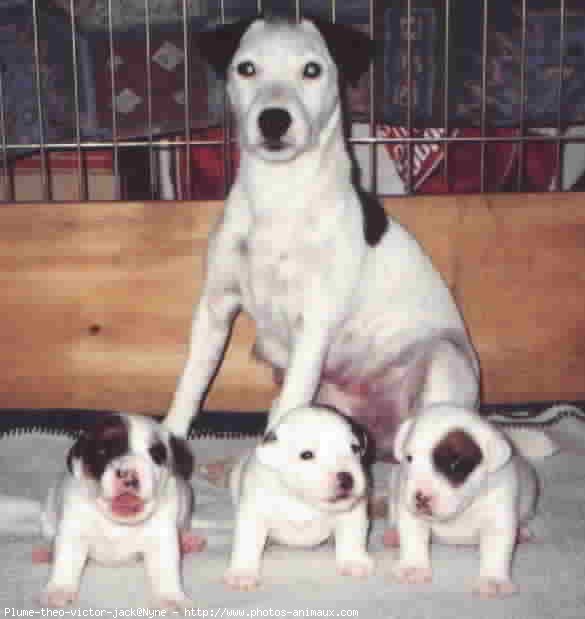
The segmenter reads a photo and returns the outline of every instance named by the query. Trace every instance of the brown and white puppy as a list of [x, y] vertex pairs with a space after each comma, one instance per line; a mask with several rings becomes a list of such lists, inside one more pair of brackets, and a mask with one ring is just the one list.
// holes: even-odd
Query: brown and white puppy
[[370, 575], [374, 565], [366, 549], [368, 527], [367, 504], [368, 481], [364, 466], [367, 438], [362, 429], [335, 411], [322, 407], [301, 407], [285, 414], [266, 435], [262, 443], [235, 468], [230, 481], [233, 499], [237, 507], [236, 525], [230, 566], [224, 577], [225, 583], [232, 588], [244, 590], [254, 589], [259, 585], [262, 553], [267, 540], [291, 546], [314, 546], [334, 537], [337, 568], [341, 574], [362, 577]]
[[405, 421], [400, 427], [394, 443], [394, 452], [400, 463], [390, 476], [389, 525], [398, 528], [396, 540], [400, 542], [400, 559], [394, 571], [398, 581], [413, 584], [431, 581], [429, 543], [431, 538], [450, 544], [480, 544], [480, 574], [473, 591], [485, 597], [509, 595], [517, 590], [510, 577], [512, 557], [518, 534], [528, 534], [524, 524], [533, 515], [537, 496], [537, 480], [535, 470], [513, 447], [505, 435], [476, 412], [447, 405], [439, 405], [421, 411], [417, 417]]
[[83, 568], [88, 559], [112, 565], [143, 558], [157, 606], [177, 609], [192, 605], [181, 586], [180, 567], [181, 552], [201, 550], [205, 541], [189, 532], [193, 505], [193, 493], [188, 481], [193, 471], [193, 458], [186, 441], [174, 436], [152, 419], [137, 416], [107, 415], [81, 435], [68, 454], [66, 471], [49, 493], [41, 519], [41, 535], [53, 544], [51, 574], [47, 585], [40, 597], [40, 603], [49, 606], [64, 606], [76, 600]]

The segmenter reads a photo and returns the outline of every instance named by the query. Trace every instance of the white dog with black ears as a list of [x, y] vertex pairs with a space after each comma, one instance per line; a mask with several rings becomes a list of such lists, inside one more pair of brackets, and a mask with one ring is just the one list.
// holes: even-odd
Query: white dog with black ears
[[176, 434], [184, 436], [219, 364], [234, 315], [242, 308], [256, 321], [256, 355], [271, 365], [282, 380], [281, 392], [271, 409], [270, 426], [286, 411], [317, 401], [355, 417], [369, 428], [381, 449], [390, 449], [397, 425], [417, 407], [443, 402], [475, 407], [478, 395], [478, 363], [459, 312], [446, 285], [417, 242], [400, 224], [387, 218], [381, 206], [363, 195], [355, 186], [355, 169], [346, 144], [339, 82], [355, 82], [371, 63], [373, 43], [367, 36], [351, 28], [312, 19], [296, 21], [258, 18], [199, 34], [197, 42], [202, 54], [227, 80], [227, 89], [235, 117], [241, 154], [240, 165], [222, 217], [209, 240], [206, 273], [199, 303], [193, 318], [189, 355], [165, 423]]
[[49, 581], [38, 599], [44, 606], [63, 607], [76, 601], [83, 571], [88, 559], [107, 565], [117, 565], [142, 559], [152, 591], [154, 605], [169, 610], [179, 610], [193, 606], [193, 602], [184, 594], [181, 578], [181, 554], [201, 551], [206, 541], [191, 531], [193, 492], [189, 480], [193, 471], [193, 458], [186, 440], [173, 436], [154, 420], [138, 416], [104, 414], [93, 427], [82, 433], [67, 455], [67, 469], [49, 493], [41, 518], [41, 533], [52, 547], [37, 550], [32, 556], [35, 561], [52, 563]]
[[[514, 594], [517, 589], [511, 578], [512, 555], [517, 541], [531, 537], [526, 523], [534, 514], [538, 491], [537, 477], [532, 465], [523, 457], [504, 433], [474, 411], [447, 405], [439, 405], [423, 410], [415, 417], [403, 422], [396, 436], [393, 452], [400, 463], [391, 473], [389, 485], [389, 532], [386, 536], [387, 545], [400, 545], [400, 558], [393, 571], [399, 581], [409, 584], [429, 583], [432, 577], [429, 545], [432, 538], [443, 543], [479, 545], [480, 555], [479, 576], [472, 589], [484, 598]], [[528, 434], [526, 445], [541, 457], [554, 453], [555, 449], [544, 434], [530, 430], [521, 431], [515, 435], [520, 440], [522, 433]]]
[[230, 484], [236, 511], [236, 525], [230, 566], [223, 579], [229, 587], [244, 590], [255, 589], [260, 582], [261, 560], [265, 545], [268, 540], [287, 545], [309, 547], [317, 545], [330, 538], [334, 538], [337, 569], [343, 576], [366, 577], [372, 573], [375, 564], [366, 549], [368, 530], [368, 480], [365, 464], [368, 442], [366, 433], [348, 418], [324, 407], [302, 407], [285, 413], [265, 435], [261, 444], [241, 461], [231, 474]]

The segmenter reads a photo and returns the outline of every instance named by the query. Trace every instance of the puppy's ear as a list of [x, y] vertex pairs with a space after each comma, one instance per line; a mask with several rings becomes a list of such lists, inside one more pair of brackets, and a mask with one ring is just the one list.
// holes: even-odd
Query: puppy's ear
[[331, 23], [317, 17], [309, 17], [325, 41], [329, 51], [341, 74], [351, 85], [355, 86], [362, 74], [366, 72], [375, 55], [375, 43], [366, 34], [351, 27]]
[[213, 30], [201, 32], [196, 35], [196, 45], [202, 56], [210, 65], [220, 77], [225, 78], [229, 65], [239, 45], [243, 35], [255, 19], [246, 19], [221, 26]]
[[394, 439], [393, 446], [393, 452], [394, 456], [399, 463], [404, 459], [404, 450], [406, 442], [415, 421], [414, 418], [409, 418], [401, 423]]
[[512, 456], [512, 449], [510, 444], [504, 436], [490, 428], [490, 436], [488, 442], [484, 448], [487, 466], [489, 472], [494, 473], [504, 466], [509, 461]]
[[271, 468], [278, 468], [281, 463], [281, 456], [282, 448], [276, 433], [274, 430], [269, 430], [264, 436], [260, 445], [256, 449], [256, 455], [261, 463]]
[[193, 473], [194, 467], [194, 458], [187, 441], [184, 439], [171, 435], [169, 441], [173, 459], [173, 464], [176, 474], [186, 480], [190, 479]]

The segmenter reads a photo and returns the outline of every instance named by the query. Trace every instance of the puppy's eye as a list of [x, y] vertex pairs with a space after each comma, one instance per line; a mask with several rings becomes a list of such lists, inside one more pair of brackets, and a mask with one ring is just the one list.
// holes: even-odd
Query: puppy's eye
[[406, 459], [407, 462], [410, 463], [413, 461], [413, 456], [410, 454], [408, 454], [405, 459]]
[[314, 459], [315, 455], [313, 451], [311, 450], [306, 450], [300, 453], [300, 458], [303, 460], [309, 460]]
[[243, 77], [248, 78], [253, 77], [256, 73], [256, 68], [254, 64], [250, 61], [242, 61], [236, 67], [237, 74]]
[[313, 61], [307, 63], [304, 67], [303, 72], [303, 77], [307, 79], [315, 79], [319, 77], [322, 73], [322, 69], [321, 65]]
[[362, 450], [359, 444], [355, 444], [355, 443], [351, 445], [351, 449], [354, 454], [360, 454]]

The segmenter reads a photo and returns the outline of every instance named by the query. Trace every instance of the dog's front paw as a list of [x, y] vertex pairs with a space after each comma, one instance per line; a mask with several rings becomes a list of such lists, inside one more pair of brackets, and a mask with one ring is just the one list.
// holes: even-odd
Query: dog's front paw
[[349, 576], [359, 578], [365, 578], [371, 576], [374, 571], [374, 560], [370, 557], [366, 556], [366, 557], [354, 560], [338, 561], [337, 568], [338, 573], [344, 576]]
[[78, 591], [74, 588], [55, 586], [47, 586], [45, 590], [39, 595], [38, 600], [39, 604], [44, 607], [59, 608], [65, 607], [77, 601], [78, 597]]
[[482, 598], [488, 599], [500, 597], [505, 597], [513, 595], [518, 591], [517, 587], [510, 579], [499, 579], [480, 577], [473, 587], [473, 593]]
[[259, 575], [256, 570], [248, 569], [230, 568], [224, 573], [223, 581], [229, 588], [244, 591], [252, 591], [258, 588], [260, 581]]
[[153, 601], [153, 606], [157, 609], [161, 609], [180, 612], [186, 609], [192, 608], [195, 606], [193, 601], [191, 599], [181, 592], [175, 593], [161, 593], [156, 596]]
[[414, 585], [431, 583], [432, 579], [432, 572], [431, 568], [403, 564], [399, 562], [394, 568], [393, 571], [394, 578], [400, 583]]

